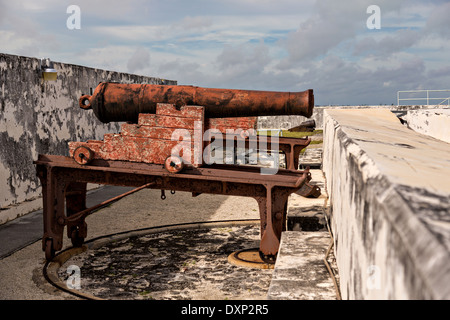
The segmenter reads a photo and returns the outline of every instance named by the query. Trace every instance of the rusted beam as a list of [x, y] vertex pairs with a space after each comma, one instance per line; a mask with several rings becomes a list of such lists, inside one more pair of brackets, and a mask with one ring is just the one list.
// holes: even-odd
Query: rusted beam
[[[309, 179], [309, 170], [297, 171], [280, 169], [275, 175], [261, 175], [259, 169], [245, 166], [215, 165], [198, 168], [188, 168], [178, 173], [170, 173], [160, 165], [122, 161], [109, 161], [95, 158], [88, 166], [78, 164], [69, 157], [46, 155], [40, 155], [36, 163], [37, 173], [43, 187], [44, 219], [43, 249], [47, 259], [51, 260], [57, 251], [62, 249], [63, 231], [66, 226], [73, 228], [69, 235], [74, 245], [81, 245], [87, 233], [87, 227], [84, 220], [86, 215], [103, 204], [85, 210], [85, 183], [92, 183], [178, 191], [183, 191], [199, 194], [203, 193], [250, 197], [258, 201], [260, 210], [261, 230], [261, 240], [260, 248], [261, 256], [268, 262], [274, 262], [282, 231], [285, 227], [286, 217], [286, 205], [288, 196], [301, 188]], [[66, 201], [67, 211], [71, 213], [70, 217], [65, 217], [64, 198], [78, 196], [72, 201]]]

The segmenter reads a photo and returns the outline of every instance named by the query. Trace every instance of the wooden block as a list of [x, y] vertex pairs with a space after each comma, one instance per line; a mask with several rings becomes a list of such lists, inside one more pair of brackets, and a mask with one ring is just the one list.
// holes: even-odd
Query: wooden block
[[163, 164], [166, 158], [174, 152], [189, 163], [193, 163], [193, 142], [189, 141], [176, 141], [127, 136], [117, 135], [112, 137], [105, 143], [101, 149], [100, 156], [106, 160], [116, 160], [162, 164]]
[[109, 160], [125, 160], [128, 156], [127, 151], [124, 147], [124, 137], [119, 134], [104, 134], [105, 139], [103, 144], [100, 150], [100, 155], [102, 159]]
[[154, 140], [150, 142], [152, 144], [144, 151], [149, 157], [143, 160], [145, 162], [149, 161], [151, 163], [163, 164], [166, 158], [170, 155], [174, 154], [181, 157], [185, 162], [189, 163], [193, 163], [192, 143], [173, 141]]
[[157, 115], [156, 120], [156, 126], [160, 127], [169, 128], [180, 128], [193, 130], [195, 121], [199, 121], [192, 118], [185, 118], [181, 117], [167, 116]]
[[199, 166], [203, 164], [203, 134], [205, 126], [204, 121], [204, 108], [197, 106], [186, 106], [178, 110], [172, 105], [168, 104], [157, 104], [157, 114], [139, 114], [138, 124], [131, 124], [127, 123], [122, 125], [120, 134], [104, 134], [104, 141], [92, 140], [85, 142], [69, 142], [69, 149], [72, 155], [76, 147], [82, 145], [89, 146], [95, 153], [95, 157], [107, 160], [116, 160], [162, 164], [168, 156], [174, 154], [180, 156], [187, 163], [195, 166]]
[[142, 126], [146, 125], [147, 126], [156, 126], [156, 115], [154, 114], [145, 114], [141, 113], [138, 117], [138, 124]]
[[187, 134], [191, 137], [193, 137], [194, 131], [193, 129], [185, 129], [185, 131], [174, 132], [181, 128], [165, 128], [159, 127], [141, 126], [133, 124], [123, 124], [121, 128], [121, 134], [125, 136], [129, 136], [147, 138], [167, 140], [172, 140], [172, 136], [174, 138], [182, 133]]
[[236, 118], [211, 118], [207, 119], [206, 129], [216, 129], [222, 132], [222, 133], [226, 133], [226, 129], [235, 130], [240, 129], [245, 130], [252, 129], [256, 129], [257, 121], [257, 117], [240, 117]]

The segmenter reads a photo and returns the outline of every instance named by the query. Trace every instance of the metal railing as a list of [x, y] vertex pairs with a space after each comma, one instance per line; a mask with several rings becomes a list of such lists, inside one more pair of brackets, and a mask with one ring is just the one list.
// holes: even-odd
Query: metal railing
[[[446, 104], [450, 107], [450, 96], [446, 97], [432, 97], [432, 94], [435, 93], [449, 92], [450, 94], [450, 90], [445, 89], [443, 90], [416, 90], [398, 91], [397, 94], [397, 105], [406, 105], [399, 102], [404, 101], [426, 101], [426, 105], [431, 105], [430, 102], [438, 100], [440, 102], [432, 103], [431, 104], [434, 105], [442, 105]], [[419, 94], [426, 93], [426, 97], [421, 96], [419, 97], [400, 98], [400, 93], [415, 94]]]

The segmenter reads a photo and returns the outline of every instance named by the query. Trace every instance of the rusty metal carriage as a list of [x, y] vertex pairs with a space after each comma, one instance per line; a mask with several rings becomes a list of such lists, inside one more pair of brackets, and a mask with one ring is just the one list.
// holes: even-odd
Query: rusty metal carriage
[[[295, 114], [310, 117], [314, 104], [312, 89], [297, 93], [241, 90], [211, 89], [187, 86], [168, 86], [101, 83], [92, 96], [82, 96], [79, 101], [80, 107], [87, 110], [91, 109], [102, 122], [121, 121], [121, 132], [105, 135], [103, 140], [74, 141], [69, 143], [70, 156], [40, 155], [35, 162], [43, 190], [44, 218], [43, 250], [47, 259], [52, 259], [57, 251], [62, 250], [64, 227], [74, 246], [81, 246], [87, 236], [86, 217], [103, 206], [122, 197], [145, 188], [191, 192], [194, 197], [204, 193], [251, 197], [259, 203], [261, 238], [259, 252], [264, 261], [273, 263], [277, 254], [281, 233], [285, 229], [287, 201], [290, 194], [297, 192], [305, 196], [318, 197], [321, 188], [309, 184], [311, 177], [308, 169], [298, 170], [300, 152], [310, 144], [310, 138], [299, 139], [245, 134], [256, 128], [257, 117], [261, 115]], [[256, 152], [284, 152], [286, 160], [286, 169], [277, 168], [274, 174], [261, 174], [261, 168], [257, 166], [211, 163], [204, 151], [213, 144], [208, 135], [225, 134], [223, 142], [237, 149], [238, 144], [246, 150], [257, 148]], [[86, 183], [137, 187], [130, 192], [90, 208], [86, 207]]]

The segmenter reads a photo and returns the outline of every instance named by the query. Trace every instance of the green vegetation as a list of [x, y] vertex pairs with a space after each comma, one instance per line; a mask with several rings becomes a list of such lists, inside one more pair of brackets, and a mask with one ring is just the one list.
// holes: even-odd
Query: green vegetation
[[[320, 134], [323, 134], [323, 130], [315, 130], [311, 132], [291, 132], [287, 130], [283, 130], [281, 131], [282, 137], [293, 138], [300, 138], [309, 137]], [[260, 135], [269, 135], [281, 133], [280, 132], [279, 130], [270, 130], [268, 131], [258, 131], [257, 134]], [[314, 140], [310, 142], [310, 145], [318, 144], [322, 144], [324, 140]], [[304, 149], [303, 148], [302, 153], [306, 150]]]
[[[323, 133], [323, 130], [315, 130], [312, 132], [291, 132], [287, 130], [282, 130], [281, 133], [282, 133], [281, 137], [296, 138], [300, 138], [307, 137]], [[279, 133], [279, 130], [271, 130], [267, 131], [258, 131], [257, 134], [260, 135], [267, 135], [272, 136], [270, 135]]]
[[[309, 137], [320, 134], [323, 134], [323, 130], [315, 130], [311, 132], [291, 132], [287, 130], [281, 130], [281, 137], [292, 138], [300, 138]], [[257, 134], [260, 135], [267, 135], [271, 136], [280, 133], [280, 130], [271, 130], [265, 131], [258, 131]], [[322, 140], [312, 140], [309, 145], [309, 146], [317, 144], [322, 144], [324, 140], [320, 139]], [[307, 148], [305, 148], [301, 150], [301, 155], [305, 152]]]

